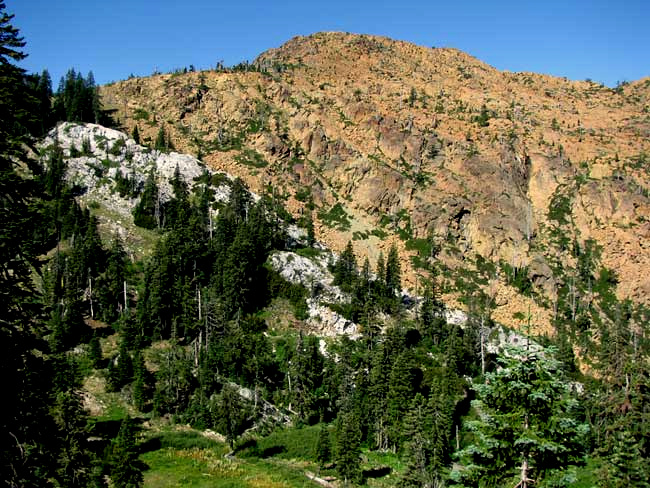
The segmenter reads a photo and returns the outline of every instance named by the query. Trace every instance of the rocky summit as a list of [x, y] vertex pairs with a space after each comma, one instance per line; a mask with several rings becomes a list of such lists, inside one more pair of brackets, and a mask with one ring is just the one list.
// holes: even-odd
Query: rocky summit
[[585, 259], [593, 264], [590, 276], [597, 280], [602, 269], [612, 271], [619, 298], [646, 304], [650, 295], [648, 238], [650, 219], [647, 141], [650, 133], [650, 78], [610, 88], [590, 80], [576, 81], [539, 74], [502, 72], [456, 49], [419, 46], [382, 37], [341, 33], [320, 33], [294, 39], [259, 56], [252, 64], [230, 69], [170, 73], [130, 79], [101, 87], [102, 103], [113, 108], [120, 123], [131, 133], [136, 127], [144, 143], [153, 141], [162, 128], [177, 151], [194, 154], [212, 168], [242, 178], [254, 192], [271, 188], [295, 217], [313, 211], [317, 239], [339, 252], [351, 240], [358, 256], [368, 256], [372, 264], [395, 243], [399, 248], [406, 285], [416, 293], [424, 280], [436, 279], [448, 302], [455, 302], [471, 286], [477, 286], [493, 307], [493, 318], [508, 325], [519, 325], [522, 316], [542, 331], [551, 332], [559, 301], [574, 301], [573, 312], [593, 300], [591, 284], [578, 291], [574, 285]]

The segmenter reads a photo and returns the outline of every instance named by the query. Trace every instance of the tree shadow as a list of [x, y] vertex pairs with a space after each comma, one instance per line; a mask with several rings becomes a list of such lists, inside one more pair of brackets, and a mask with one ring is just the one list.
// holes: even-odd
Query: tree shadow
[[362, 475], [364, 480], [369, 479], [375, 479], [384, 477], [390, 474], [392, 470], [387, 466], [383, 466], [381, 467], [377, 467], [370, 469], [362, 471]]
[[261, 452], [260, 457], [265, 458], [273, 457], [273, 456], [281, 454], [287, 451], [286, 447], [282, 445], [277, 445], [266, 448]]

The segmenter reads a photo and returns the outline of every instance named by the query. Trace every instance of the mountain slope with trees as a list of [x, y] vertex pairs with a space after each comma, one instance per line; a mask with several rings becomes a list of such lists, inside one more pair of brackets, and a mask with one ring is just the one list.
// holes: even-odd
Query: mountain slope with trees
[[[645, 300], [629, 300], [625, 281], [609, 267], [611, 249], [594, 238], [582, 238], [575, 188], [584, 199], [593, 181], [581, 177], [556, 186], [546, 215], [540, 253], [555, 282], [555, 294], [547, 295], [534, 270], [543, 265], [479, 254], [468, 239], [476, 208], [462, 204], [444, 241], [420, 237], [418, 220], [403, 206], [376, 228], [360, 227], [363, 216], [345, 196], [369, 184], [361, 180], [346, 186], [333, 177], [351, 152], [347, 129], [362, 141], [365, 136], [346, 106], [337, 110], [341, 138], [332, 141], [325, 121], [322, 136], [312, 136], [309, 151], [297, 144], [296, 134], [316, 122], [287, 117], [286, 106], [316, 106], [319, 102], [291, 91], [321, 74], [310, 56], [336, 64], [340, 60], [317, 42], [343, 40], [367, 55], [398, 49], [421, 53], [417, 48], [383, 39], [335, 34], [296, 40], [259, 60], [218, 72], [166, 75], [148, 80], [129, 80], [114, 88], [116, 98], [139, 82], [142, 93], [159, 83], [172, 95], [182, 81], [199, 82], [179, 121], [194, 117], [219, 91], [212, 83], [236, 86], [230, 113], [246, 113], [248, 97], [241, 90], [254, 80], [274, 91], [273, 103], [256, 105], [256, 116], [217, 127], [208, 146], [198, 144], [199, 159], [170, 152], [187, 144], [178, 125], [161, 123], [169, 115], [143, 107], [123, 120], [133, 137], [96, 124], [102, 117], [121, 116], [96, 104], [111, 96], [107, 86], [99, 98], [92, 79], [70, 72], [56, 93], [51, 93], [48, 74], [28, 75], [15, 66], [25, 45], [0, 1], [0, 168], [0, 292], [6, 309], [0, 320], [2, 371], [8, 372], [0, 434], [1, 478], [5, 486], [160, 486], [161, 479], [219, 486], [314, 486], [314, 478], [339, 486], [647, 486], [650, 358]], [[373, 161], [401, 181], [424, 175], [424, 187], [434, 177], [405, 168], [416, 161], [402, 154], [385, 167], [375, 159], [410, 141], [416, 122], [409, 128], [383, 129]], [[555, 333], [540, 334], [531, 312], [509, 316], [519, 333], [496, 328], [499, 283], [515, 294], [513, 300], [548, 311]], [[313, 333], [311, 310], [314, 303], [355, 324], [355, 336]], [[228, 161], [228, 168], [246, 168], [245, 179], [267, 178], [254, 195], [243, 180], [201, 167], [202, 157], [212, 164]], [[293, 173], [322, 178], [322, 186], [302, 181], [290, 195], [280, 182], [288, 165]], [[337, 257], [316, 240], [329, 240], [325, 225], [348, 238]], [[471, 72], [459, 72], [460, 83], [477, 84], [490, 69], [475, 63]], [[472, 122], [481, 130], [499, 125], [487, 104]], [[407, 274], [421, 268], [416, 298], [402, 293]], [[403, 101], [408, 109], [431, 103], [416, 86]], [[451, 321], [447, 303], [451, 294], [466, 310], [464, 321]], [[501, 351], [492, 347], [502, 334], [525, 349]], [[470, 62], [462, 54], [444, 49], [435, 55]], [[434, 162], [441, 146], [438, 139], [426, 149]], [[386, 191], [378, 204], [392, 206], [394, 197]], [[331, 66], [334, 84], [346, 78]], [[468, 176], [465, 199], [484, 197], [472, 194]], [[477, 148], [486, 151], [486, 139], [475, 139]], [[517, 151], [500, 162], [514, 165]], [[323, 78], [323, 93], [336, 86]], [[367, 244], [379, 242], [376, 258]], [[412, 260], [403, 259], [405, 248], [412, 249]], [[293, 259], [303, 267], [286, 270]]]

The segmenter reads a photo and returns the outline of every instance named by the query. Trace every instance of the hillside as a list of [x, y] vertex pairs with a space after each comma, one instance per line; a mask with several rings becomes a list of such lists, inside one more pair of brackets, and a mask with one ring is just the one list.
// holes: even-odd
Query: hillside
[[0, 477], [10, 486], [130, 487], [195, 486], [303, 487], [540, 486], [646, 486], [650, 475], [650, 349], [645, 271], [648, 204], [646, 151], [648, 82], [639, 81], [611, 90], [592, 83], [499, 72], [455, 50], [423, 48], [382, 38], [331, 33], [295, 39], [249, 63], [208, 72], [185, 71], [122, 82], [97, 89], [93, 78], [70, 70], [55, 93], [48, 74], [28, 74], [11, 63], [24, 57], [23, 42], [0, 1], [0, 106], [5, 117], [0, 140], [0, 295], [5, 306], [0, 331], [7, 400], [0, 430]]
[[[369, 256], [372, 263], [394, 243], [404, 258], [406, 285], [416, 291], [434, 263], [446, 280], [442, 288], [451, 304], [464, 293], [454, 283], [457, 270], [474, 269], [477, 255], [497, 265], [497, 270], [482, 287], [495, 303], [494, 318], [515, 325], [514, 315], [531, 312], [534, 325], [547, 333], [572, 270], [592, 239], [601, 249], [602, 265], [617, 272], [619, 297], [646, 304], [650, 285], [644, 273], [650, 263], [650, 252], [645, 243], [650, 232], [646, 143], [650, 128], [648, 105], [650, 79], [611, 89], [590, 81], [571, 81], [539, 74], [501, 72], [455, 49], [423, 47], [379, 37], [337, 33], [321, 33], [295, 39], [260, 55], [246, 71], [225, 70], [167, 74], [131, 79], [101, 88], [102, 102], [116, 109], [120, 122], [130, 131], [137, 125], [144, 141], [153, 141], [162, 126], [178, 150], [195, 154], [212, 167], [240, 177], [254, 190], [260, 191], [270, 185], [296, 217], [313, 205], [317, 238], [340, 252], [350, 239], [358, 255]], [[516, 293], [502, 263], [523, 272], [539, 297], [535, 301]]]

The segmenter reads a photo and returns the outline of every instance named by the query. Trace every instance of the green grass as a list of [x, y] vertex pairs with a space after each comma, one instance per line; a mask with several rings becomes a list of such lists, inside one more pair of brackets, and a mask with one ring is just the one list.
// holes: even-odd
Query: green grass
[[318, 249], [310, 247], [303, 247], [305, 248], [300, 248], [295, 251], [297, 255], [308, 258], [312, 258], [320, 256], [322, 253], [322, 251]]
[[255, 460], [244, 460], [223, 458], [228, 449], [224, 443], [216, 448], [208, 449], [195, 448], [185, 449], [164, 448], [142, 454], [141, 459], [150, 467], [145, 473], [144, 486], [150, 488], [181, 487], [242, 488], [246, 487], [257, 488], [312, 488], [317, 485], [306, 478], [301, 465]]
[[362, 450], [362, 457], [364, 461], [361, 468], [364, 470], [383, 468], [390, 468], [390, 472], [388, 475], [375, 478], [366, 478], [366, 486], [379, 488], [388, 487], [393, 487], [398, 485], [398, 480], [404, 471], [406, 466], [400, 459], [398, 455], [388, 452]]
[[282, 459], [298, 459], [315, 462], [316, 460], [316, 447], [320, 430], [320, 426], [308, 426], [310, 427], [284, 429], [275, 431], [268, 436], [257, 440], [249, 441], [246, 446], [237, 455], [244, 458], [260, 457], [265, 458], [275, 457]]
[[[141, 458], [150, 468], [145, 472], [145, 487], [208, 487], [225, 488], [236, 487], [275, 488], [299, 488], [316, 486], [303, 475], [306, 470], [314, 470], [313, 464], [303, 461], [290, 461], [277, 457], [262, 459], [256, 456], [242, 457], [243, 452], [252, 453], [251, 447], [246, 447], [233, 458], [224, 457], [231, 451], [227, 444], [206, 437], [197, 431], [189, 429], [180, 430], [166, 428], [161, 431], [151, 433], [143, 444]], [[287, 451], [295, 454], [294, 458], [306, 455], [307, 447], [315, 444], [318, 433], [318, 428], [290, 429], [273, 434], [260, 441], [260, 446], [270, 447], [280, 442], [294, 445], [293, 450]], [[245, 445], [256, 445], [255, 441], [247, 441]]]
[[179, 450], [198, 449], [205, 449], [226, 448], [225, 444], [202, 435], [198, 431], [192, 430], [165, 430], [154, 435], [150, 436], [147, 442], [154, 444], [159, 445], [161, 449], [170, 448]]

